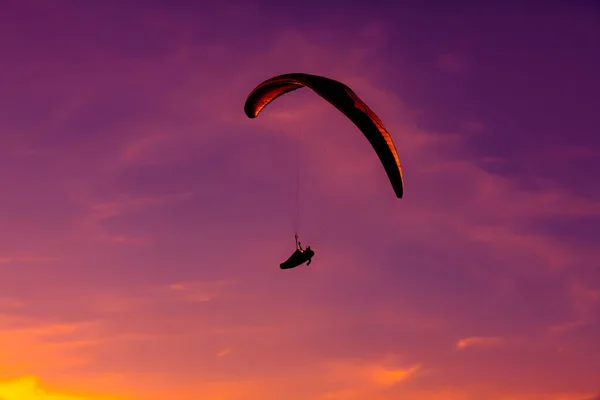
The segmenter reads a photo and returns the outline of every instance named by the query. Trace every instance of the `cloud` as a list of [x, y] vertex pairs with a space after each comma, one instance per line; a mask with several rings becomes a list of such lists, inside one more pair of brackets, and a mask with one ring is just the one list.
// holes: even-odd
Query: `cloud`
[[179, 201], [190, 197], [190, 193], [184, 193], [180, 194], [155, 197], [140, 197], [134, 198], [127, 195], [120, 196], [120, 198], [113, 201], [101, 202], [90, 205], [90, 213], [84, 224], [93, 226], [107, 219], [117, 217], [125, 213], [139, 211], [145, 208], [162, 205], [172, 201]]
[[54, 261], [58, 261], [58, 258], [44, 257], [0, 257], [0, 264], [8, 264], [31, 263], [36, 263], [40, 262], [42, 263]]
[[500, 337], [469, 337], [467, 338], [461, 339], [457, 341], [456, 348], [459, 350], [463, 350], [469, 347], [486, 347], [499, 345], [504, 339]]
[[566, 322], [562, 324], [554, 325], [549, 328], [549, 331], [555, 333], [560, 333], [569, 331], [576, 330], [576, 329], [586, 325], [587, 323], [586, 321], [578, 320], [580, 321], [576, 321]]
[[420, 365], [416, 365], [406, 369], [391, 369], [380, 366], [370, 367], [369, 370], [371, 381], [380, 385], [387, 386], [394, 385], [400, 382], [410, 379], [416, 372], [420, 370], [421, 366]]
[[187, 192], [154, 196], [134, 196], [127, 194], [118, 194], [112, 200], [103, 201], [95, 199], [80, 188], [71, 192], [71, 199], [76, 205], [84, 210], [84, 216], [80, 218], [77, 225], [79, 229], [75, 237], [81, 239], [82, 234], [105, 242], [132, 245], [144, 245], [152, 243], [153, 238], [123, 233], [106, 233], [105, 223], [120, 217], [150, 210], [163, 206], [188, 200], [193, 197], [191, 192]]
[[390, 364], [390, 362], [358, 361], [331, 361], [323, 365], [325, 369], [320, 378], [325, 382], [330, 389], [320, 394], [317, 399], [339, 399], [344, 398], [349, 399], [370, 398], [379, 399], [382, 390], [390, 391], [398, 385], [411, 379], [415, 379], [417, 374], [421, 372], [421, 366], [417, 364], [403, 368]]
[[569, 293], [571, 302], [572, 302], [574, 311], [578, 317], [584, 320], [588, 320], [592, 318], [596, 315], [594, 312], [600, 304], [600, 289], [590, 287], [592, 282], [587, 283], [577, 280], [572, 280], [569, 284]]
[[230, 280], [217, 280], [215, 281], [191, 281], [168, 284], [140, 284], [123, 288], [91, 289], [72, 290], [69, 295], [73, 296], [82, 297], [82, 300], [75, 306], [92, 315], [109, 319], [104, 322], [109, 323], [111, 317], [117, 317], [121, 316], [134, 319], [137, 314], [140, 318], [157, 318], [160, 313], [183, 303], [202, 303], [231, 296], [234, 288], [234, 282]]
[[124, 235], [101, 235], [97, 237], [101, 241], [112, 243], [131, 245], [147, 245], [152, 243], [154, 241], [150, 238], [144, 237], [140, 237]]
[[467, 122], [466, 122], [464, 127], [467, 132], [478, 133], [485, 131], [485, 127], [484, 124], [478, 121], [469, 121]]
[[0, 296], [0, 309], [3, 310], [13, 310], [25, 307], [26, 304], [25, 301], [13, 298], [1, 298]]
[[218, 357], [222, 357], [226, 356], [232, 352], [232, 349], [228, 348], [225, 348], [221, 350], [216, 354]]
[[14, 371], [43, 373], [52, 370], [57, 371], [64, 368], [79, 367], [87, 365], [90, 359], [85, 350], [91, 346], [97, 346], [102, 339], [93, 334], [93, 324], [87, 323], [65, 323], [61, 324], [41, 321], [31, 318], [13, 318], [10, 326], [6, 325], [0, 334], [1, 343], [0, 348], [0, 365], [9, 366]]
[[465, 57], [457, 53], [446, 53], [439, 56], [437, 60], [438, 66], [442, 69], [452, 73], [459, 73], [467, 71], [468, 67]]
[[221, 295], [227, 288], [231, 286], [232, 281], [220, 280], [213, 282], [197, 282], [175, 283], [168, 285], [169, 289], [174, 292], [173, 294], [188, 302], [204, 302], [213, 300], [216, 297]]

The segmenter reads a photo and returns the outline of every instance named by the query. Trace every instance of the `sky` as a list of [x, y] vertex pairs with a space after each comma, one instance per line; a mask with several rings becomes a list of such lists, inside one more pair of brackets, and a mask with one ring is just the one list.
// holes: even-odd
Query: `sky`
[[[241, 1], [197, 2], [173, 0], [66, 1], [0, 0], [0, 75], [0, 400], [483, 400], [594, 400], [600, 391], [600, 116], [600, 7], [593, 1], [516, 2], [368, 1]], [[346, 83], [378, 114], [392, 136], [404, 170], [405, 196], [397, 200], [378, 157], [358, 129], [344, 115], [307, 88], [279, 97], [255, 119], [245, 117], [243, 103], [254, 86], [273, 76], [293, 71], [322, 75]], [[281, 272], [278, 265], [293, 252], [295, 233], [316, 251], [312, 264]]]

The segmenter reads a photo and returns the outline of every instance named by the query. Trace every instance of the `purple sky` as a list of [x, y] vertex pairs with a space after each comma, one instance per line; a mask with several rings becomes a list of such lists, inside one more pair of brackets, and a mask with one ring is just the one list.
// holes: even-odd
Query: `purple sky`
[[[395, 400], [592, 400], [600, 389], [600, 140], [600, 7], [593, 1], [549, 2], [546, 6], [513, 2], [371, 1], [244, 2], [132, 1], [0, 1], [0, 182], [4, 195], [0, 197], [0, 398], [4, 400], [163, 400], [168, 398], [222, 400]], [[394, 139], [404, 170], [405, 197], [397, 200], [377, 156], [357, 128], [336, 109], [306, 88], [279, 98], [252, 121], [244, 115], [243, 104], [250, 91], [264, 79], [289, 72], [306, 72], [339, 80], [350, 86], [381, 118]], [[296, 172], [300, 169], [299, 235], [316, 253], [313, 264], [282, 272], [278, 266], [294, 249]]]

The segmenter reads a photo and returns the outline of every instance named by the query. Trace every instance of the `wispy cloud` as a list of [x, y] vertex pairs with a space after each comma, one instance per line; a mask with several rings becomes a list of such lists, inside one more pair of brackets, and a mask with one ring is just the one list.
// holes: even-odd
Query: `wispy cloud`
[[462, 72], [466, 72], [468, 68], [468, 65], [464, 57], [457, 53], [446, 53], [438, 56], [438, 63], [439, 67], [449, 72], [456, 73]]
[[485, 347], [496, 346], [503, 342], [504, 339], [500, 337], [470, 337], [458, 340], [455, 347], [459, 350], [463, 350], [469, 347]]
[[0, 257], [0, 264], [8, 264], [31, 263], [43, 263], [48, 262], [59, 261], [59, 258], [45, 257]]
[[582, 320], [578, 320], [580, 321], [574, 321], [566, 322], [562, 324], [554, 325], [549, 328], [549, 331], [555, 333], [560, 333], [575, 330], [587, 324], [587, 322]]
[[344, 398], [355, 399], [368, 397], [371, 398], [379, 398], [378, 393], [382, 390], [390, 390], [394, 387], [414, 378], [421, 372], [421, 366], [417, 364], [405, 367], [394, 366], [387, 362], [382, 363], [371, 361], [359, 362], [361, 361], [333, 361], [325, 365], [325, 371], [322, 376], [325, 381], [329, 383], [329, 386], [335, 388], [319, 395], [318, 399], [333, 399]]
[[151, 237], [125, 233], [108, 233], [104, 225], [108, 222], [124, 216], [147, 211], [166, 205], [173, 204], [187, 200], [193, 197], [192, 192], [187, 192], [157, 196], [147, 196], [143, 197], [124, 194], [115, 196], [115, 198], [108, 201], [99, 201], [91, 199], [88, 195], [78, 192], [73, 198], [80, 207], [84, 208], [84, 216], [78, 220], [78, 226], [80, 229], [76, 235], [79, 239], [84, 232], [87, 236], [103, 242], [130, 245], [146, 245], [152, 243], [154, 239]]
[[215, 354], [219, 357], [223, 357], [226, 356], [232, 352], [232, 349], [230, 348], [225, 348], [221, 350]]
[[192, 302], [204, 302], [209, 301], [222, 294], [224, 290], [231, 286], [233, 282], [224, 280], [220, 280], [213, 282], [197, 282], [175, 283], [168, 285], [169, 290], [171, 290], [175, 296], [179, 297], [185, 301]]

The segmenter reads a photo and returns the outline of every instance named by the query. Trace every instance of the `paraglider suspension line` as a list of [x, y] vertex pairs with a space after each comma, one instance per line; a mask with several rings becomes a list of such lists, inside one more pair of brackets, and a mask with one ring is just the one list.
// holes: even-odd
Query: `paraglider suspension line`
[[295, 206], [296, 210], [295, 223], [294, 229], [295, 231], [295, 235], [298, 235], [299, 231], [299, 221], [300, 217], [299, 200], [299, 195], [300, 173], [300, 166], [299, 162], [298, 162], [296, 174], [296, 187]]

